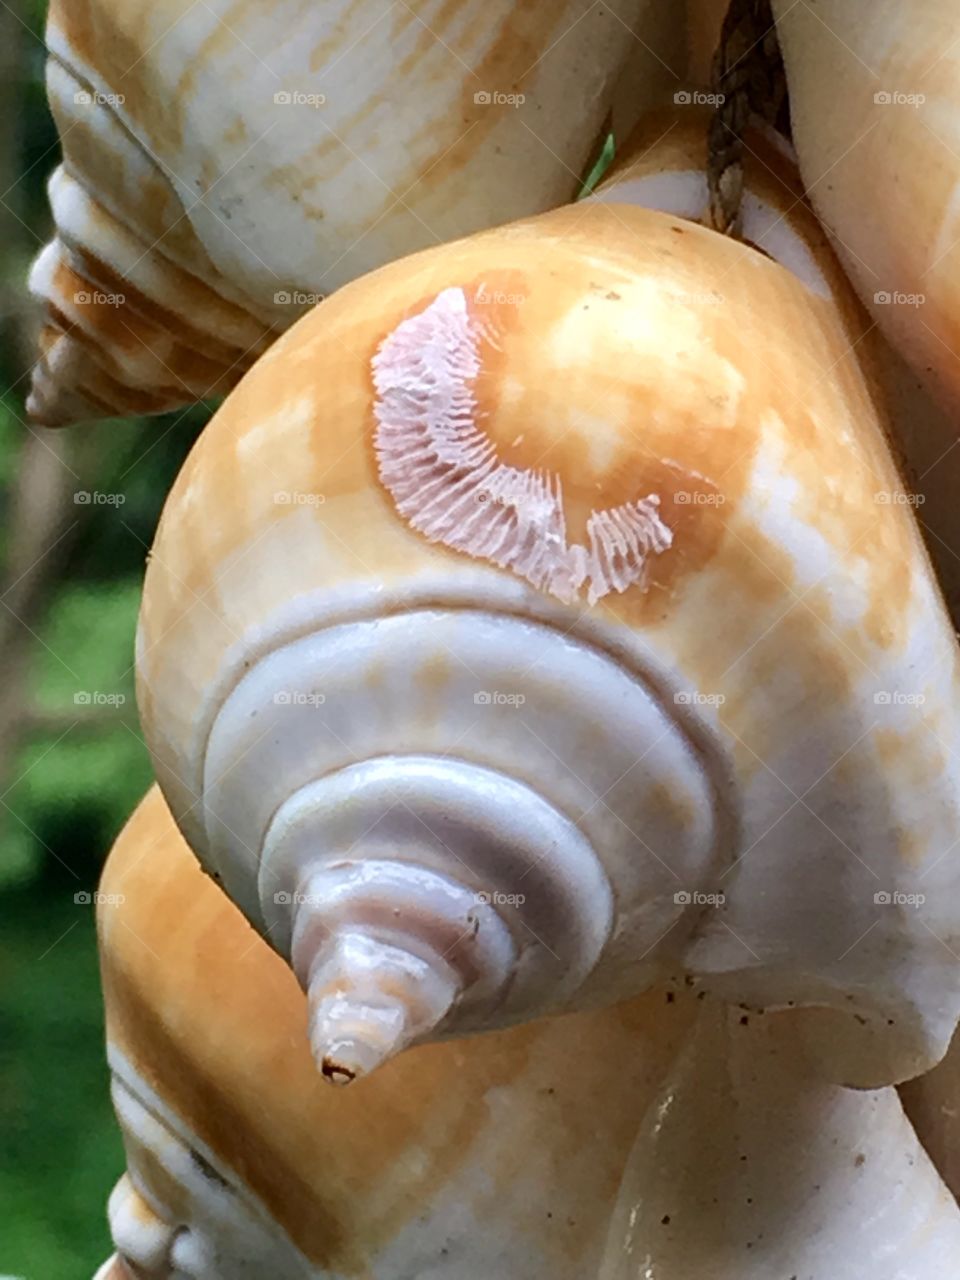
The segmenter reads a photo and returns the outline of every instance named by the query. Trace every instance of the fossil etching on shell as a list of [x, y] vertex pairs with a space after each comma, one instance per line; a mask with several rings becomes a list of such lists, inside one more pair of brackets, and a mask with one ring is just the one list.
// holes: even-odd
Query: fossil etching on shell
[[464, 290], [453, 287], [443, 290], [423, 312], [405, 320], [383, 341], [373, 361], [377, 453], [381, 480], [396, 503], [398, 513], [427, 538], [515, 572], [536, 587], [572, 604], [585, 585], [590, 606], [612, 591], [622, 592], [646, 580], [650, 557], [669, 549], [674, 535], [659, 515], [660, 497], [655, 494], [590, 515], [586, 527], [588, 546], [568, 542], [560, 476], [545, 470], [526, 471], [501, 462], [494, 444], [478, 426], [472, 384], [481, 372], [481, 336], [471, 319]]

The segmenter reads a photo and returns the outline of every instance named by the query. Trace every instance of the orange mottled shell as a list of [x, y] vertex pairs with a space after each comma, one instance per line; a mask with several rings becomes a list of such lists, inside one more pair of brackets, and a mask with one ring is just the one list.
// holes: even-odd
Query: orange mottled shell
[[[298, 760], [272, 773], [269, 753], [237, 752], [249, 785], [204, 776], [212, 725], [245, 672], [336, 618], [350, 621], [356, 597], [373, 615], [473, 598], [479, 608], [520, 613], [617, 651], [632, 645], [650, 680], [672, 689], [670, 721], [685, 724], [679, 705], [703, 708], [734, 781], [709, 757], [708, 787], [737, 813], [738, 833], [722, 825], [703, 857], [728, 896], [723, 917], [701, 916], [702, 936], [682, 958], [732, 1000], [831, 1007], [807, 1017], [832, 1079], [867, 1085], [890, 1083], [929, 1067], [946, 1049], [960, 999], [951, 958], [937, 939], [960, 940], [951, 845], [960, 802], [949, 755], [960, 742], [957, 647], [857, 348], [868, 324], [829, 258], [807, 283], [761, 253], [679, 218], [623, 203], [631, 178], [605, 202], [582, 203], [407, 258], [340, 290], [279, 341], [233, 394], [198, 443], [169, 497], [146, 580], [138, 650], [139, 705], [161, 784], [190, 843], [263, 929], [252, 868], [263, 847], [266, 818], [255, 806], [306, 783], [307, 739]], [[553, 511], [562, 488], [563, 531], [547, 527], [543, 547], [585, 547], [598, 514], [627, 511], [640, 500], [658, 513], [645, 555], [581, 588], [486, 553], [502, 510], [524, 506], [502, 487], [482, 515], [445, 534], [418, 516], [409, 474], [422, 455], [392, 444], [385, 472], [383, 386], [439, 387], [438, 402], [464, 406], [500, 477], [524, 477], [535, 511]], [[377, 753], [414, 752], [455, 717], [462, 665], [441, 655], [405, 672], [407, 684], [430, 691], [412, 721], [377, 739]], [[529, 779], [531, 743], [505, 721], [498, 737], [482, 732], [470, 706], [448, 748]], [[676, 966], [687, 935], [670, 927], [676, 905], [652, 870], [647, 889], [617, 895], [620, 910], [655, 901], [666, 943], [645, 953], [645, 967]], [[452, 316], [474, 340], [453, 388], [419, 364], [418, 348], [438, 352]], [[284, 743], [283, 712], [272, 702], [257, 722], [256, 739]], [[882, 893], [924, 894], [924, 917], [883, 910]], [[685, 773], [671, 792], [678, 842], [696, 826], [683, 804]], [[816, 269], [820, 234], [803, 212], [795, 240]], [[607, 991], [601, 962], [576, 998]], [[581, 778], [602, 757], [586, 747], [572, 769]], [[442, 488], [439, 471], [422, 482], [431, 501]], [[789, 208], [797, 198], [786, 185], [777, 197]], [[870, 990], [879, 1004], [852, 1008]]]
[[498, 1277], [502, 1280], [635, 1280], [638, 1256], [666, 1280], [765, 1280], [774, 1275], [829, 1273], [846, 1280], [951, 1279], [960, 1242], [960, 1214], [900, 1110], [894, 1089], [863, 1093], [828, 1085], [813, 1076], [788, 1015], [752, 1016], [686, 995], [654, 995], [621, 1007], [412, 1051], [345, 1093], [319, 1082], [301, 1033], [306, 1004], [287, 970], [194, 863], [156, 789], [135, 812], [111, 853], [101, 885], [98, 914], [109, 1054], [129, 1167], [109, 1201], [117, 1252], [96, 1280], [187, 1274], [210, 1280], [340, 1280], [362, 1276]]
[[[195, 1149], [314, 1266], [338, 1274], [404, 1274], [425, 1248], [448, 1248], [453, 1259], [472, 1249], [479, 1268], [509, 1245], [526, 1266], [517, 1276], [571, 1280], [594, 1274], [633, 1134], [691, 1017], [659, 993], [615, 1010], [550, 1020], [500, 1033], [414, 1050], [347, 1091], [332, 1090], [318, 1076], [305, 1039], [306, 1001], [287, 967], [251, 929], [217, 886], [200, 872], [157, 790], [153, 790], [134, 814], [110, 856], [100, 888], [99, 930], [109, 1049], [124, 1095], [131, 1090], [162, 1116], [164, 1133]], [[171, 1177], [173, 1139], [146, 1122], [126, 1124], [129, 1173], [138, 1198], [131, 1211], [158, 1232], [157, 1220], [200, 1231], [203, 1193]], [[283, 1274], [281, 1249], [273, 1274]]]

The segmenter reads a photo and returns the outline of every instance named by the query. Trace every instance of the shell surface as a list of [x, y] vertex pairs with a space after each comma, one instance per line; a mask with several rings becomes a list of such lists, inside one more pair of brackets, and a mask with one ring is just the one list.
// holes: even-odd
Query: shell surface
[[920, 1138], [954, 1196], [960, 1199], [960, 1037], [956, 1034], [944, 1059], [930, 1072], [901, 1086], [900, 1090], [905, 1109]]
[[[138, 643], [141, 712], [161, 783], [188, 841], [249, 918], [294, 965], [316, 1008], [314, 1048], [326, 1071], [349, 1078], [411, 1041], [622, 997], [685, 971], [725, 998], [760, 1007], [800, 1006], [825, 1072], [843, 1083], [886, 1084], [923, 1071], [945, 1052], [960, 1002], [956, 971], [957, 649], [855, 348], [867, 324], [805, 214], [779, 251], [796, 258], [796, 272], [686, 221], [610, 198], [602, 198], [413, 257], [348, 287], [307, 317], [258, 364], [199, 441], [168, 501], [148, 573]], [[796, 203], [789, 185], [770, 181], [772, 207]], [[356, 1008], [377, 1009], [375, 1025], [359, 1026]]]
[[162, 1280], [182, 1273], [205, 1280], [421, 1276], [466, 1280], [484, 1274], [518, 1280], [577, 1280], [596, 1274], [622, 1172], [646, 1102], [657, 1090], [691, 1016], [658, 992], [627, 1007], [559, 1019], [409, 1053], [350, 1091], [332, 1091], [318, 1078], [303, 1035], [307, 1003], [288, 969], [198, 868], [155, 788], [137, 810], [115, 846], [101, 881], [99, 928], [113, 1094], [129, 1164], [110, 1201], [110, 1220], [116, 1248], [142, 1274]]
[[646, 0], [567, 0], [549, 5], [498, 0], [423, 0], [406, 5], [338, 0], [313, 7], [282, 0], [259, 6], [223, 0], [197, 6], [188, 0], [84, 0], [50, 6], [48, 88], [65, 155], [49, 186], [57, 234], [34, 265], [31, 287], [49, 306], [29, 409], [38, 420], [54, 424], [127, 412], [153, 413], [227, 390], [276, 336], [315, 302], [350, 279], [405, 253], [554, 205], [573, 196], [645, 17]]
[[454, 1043], [416, 1048], [349, 1092], [327, 1090], [317, 1078], [301, 1032], [307, 1005], [289, 971], [197, 867], [156, 788], [144, 800], [114, 846], [100, 888], [98, 918], [114, 1101], [127, 1153], [127, 1169], [110, 1198], [109, 1219], [118, 1251], [96, 1280], [171, 1280], [184, 1274], [200, 1280], [338, 1280], [408, 1276], [469, 1280], [488, 1273], [506, 1280], [641, 1280], [749, 1280], [827, 1270], [838, 1280], [949, 1280], [960, 1248], [960, 1214], [905, 1119], [892, 1088], [864, 1094], [821, 1083], [788, 1015], [747, 1016], [686, 994], [656, 992], [618, 1008], [572, 1015]]
[[914, 1133], [892, 1088], [863, 1092], [827, 1085], [812, 1075], [786, 1014], [753, 1018], [706, 1003], [641, 1127], [611, 1228], [609, 1250], [598, 1280], [769, 1280], [773, 1277], [829, 1277], [833, 1280], [947, 1280], [955, 1275], [960, 1249], [960, 1211]]
[[868, 22], [861, 6], [846, 0], [826, 0], [816, 6], [773, 0], [789, 85], [793, 133], [807, 190], [865, 304], [893, 343], [955, 411], [960, 393], [960, 199], [960, 134], [957, 121], [960, 102], [960, 19], [955, 6], [943, 0], [921, 0], [907, 5], [891, 0], [871, 4]]

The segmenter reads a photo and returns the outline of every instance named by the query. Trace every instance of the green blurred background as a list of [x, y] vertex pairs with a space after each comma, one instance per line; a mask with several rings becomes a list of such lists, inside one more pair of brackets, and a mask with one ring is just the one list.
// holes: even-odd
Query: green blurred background
[[[111, 1252], [105, 1217], [106, 1198], [124, 1163], [109, 1103], [92, 907], [74, 897], [95, 887], [109, 846], [150, 781], [150, 767], [137, 722], [133, 682], [133, 641], [143, 566], [165, 493], [209, 411], [202, 409], [147, 421], [103, 423], [57, 433], [27, 427], [23, 406], [39, 316], [24, 287], [30, 260], [51, 233], [44, 185], [60, 157], [56, 133], [45, 101], [43, 30], [46, 0], [10, 0], [0, 5], [0, 292], [0, 532], [0, 1279], [85, 1280]], [[76, 501], [84, 493], [112, 495], [110, 502]]]

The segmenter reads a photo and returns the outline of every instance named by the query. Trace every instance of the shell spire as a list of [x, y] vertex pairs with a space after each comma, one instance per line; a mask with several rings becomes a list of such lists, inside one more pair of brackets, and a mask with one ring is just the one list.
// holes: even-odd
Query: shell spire
[[509, 1280], [632, 1280], [652, 1268], [672, 1280], [767, 1280], [771, 1276], [828, 1274], [835, 1280], [953, 1280], [960, 1245], [960, 1212], [905, 1117], [893, 1088], [857, 1092], [822, 1081], [790, 1014], [756, 1016], [686, 991], [655, 990], [633, 1001], [415, 1050], [389, 1063], [355, 1090], [333, 1091], [319, 1083], [301, 1028], [308, 1002], [286, 964], [249, 930], [214, 882], [201, 875], [156, 788], [135, 811], [106, 862], [99, 899], [98, 926], [112, 1095], [128, 1165], [110, 1197], [108, 1216], [116, 1254], [98, 1273], [98, 1280], [184, 1274], [208, 1280], [303, 1280], [304, 1276], [420, 1275], [426, 1263], [439, 1280], [490, 1274]]
[[[960, 1012], [956, 966], [960, 865], [951, 854], [960, 802], [951, 753], [960, 748], [958, 649], [857, 348], [867, 324], [798, 189], [789, 158], [764, 138], [751, 138], [743, 230], [765, 253], [694, 224], [708, 200], [696, 121], [626, 155], [592, 200], [410, 257], [340, 290], [274, 345], [203, 433], [168, 500], [146, 578], [138, 641], [138, 703], [159, 780], [190, 845], [251, 922], [292, 965], [310, 1000], [313, 1050], [327, 1075], [344, 1081], [407, 1046], [626, 998], [680, 973], [722, 999], [759, 1009], [789, 1008], [826, 1080], [869, 1087], [892, 1084], [930, 1068], [944, 1053]], [[905, 768], [924, 776], [924, 795], [901, 785]]]
[[623, 1175], [634, 1135], [691, 1025], [693, 1009], [658, 992], [621, 1006], [417, 1049], [388, 1063], [355, 1088], [337, 1091], [320, 1082], [303, 1031], [308, 1001], [286, 963], [250, 930], [219, 888], [201, 873], [156, 788], [143, 800], [116, 842], [102, 877], [98, 922], [113, 1103], [126, 1148], [127, 1169], [110, 1198], [108, 1216], [116, 1254], [98, 1280], [183, 1274], [209, 1280], [283, 1280], [354, 1275], [417, 1276], [428, 1266], [438, 1278], [493, 1275], [509, 1280], [580, 1280], [597, 1272], [605, 1245], [615, 1190]]

